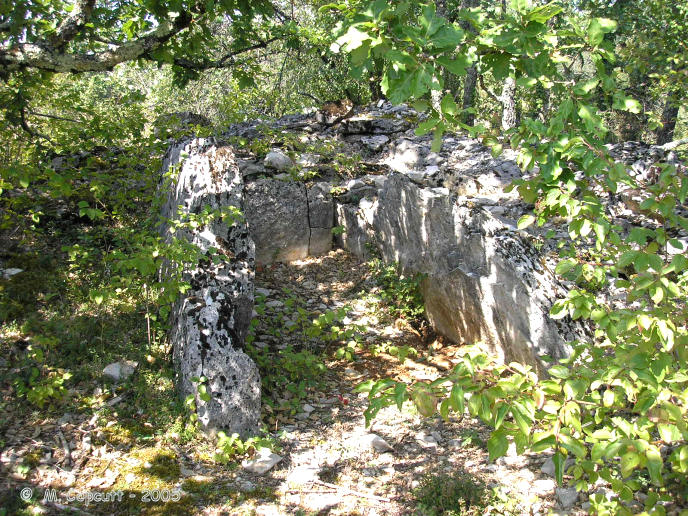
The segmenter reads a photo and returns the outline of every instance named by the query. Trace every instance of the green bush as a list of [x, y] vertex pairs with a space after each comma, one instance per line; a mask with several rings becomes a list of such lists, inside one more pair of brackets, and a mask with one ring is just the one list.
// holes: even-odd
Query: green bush
[[401, 273], [397, 263], [386, 264], [379, 258], [374, 258], [368, 263], [373, 276], [381, 290], [380, 295], [383, 301], [397, 317], [402, 317], [414, 322], [422, 320], [425, 310], [420, 285], [425, 275], [417, 272], [409, 276]]

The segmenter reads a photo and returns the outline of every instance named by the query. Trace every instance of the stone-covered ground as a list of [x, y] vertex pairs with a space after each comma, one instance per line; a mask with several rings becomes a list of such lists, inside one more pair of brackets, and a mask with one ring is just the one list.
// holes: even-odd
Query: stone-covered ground
[[[444, 342], [422, 327], [396, 318], [379, 302], [379, 291], [367, 265], [338, 249], [323, 257], [270, 266], [258, 272], [255, 338], [254, 346], [275, 362], [286, 354], [307, 350], [323, 358], [325, 368], [312, 370], [304, 362], [297, 373], [307, 380], [301, 391], [293, 393], [279, 384], [267, 391], [273, 407], [264, 406], [264, 418], [280, 461], [266, 473], [254, 473], [239, 464], [243, 456], [222, 464], [214, 459], [215, 438], [202, 436], [183, 424], [153, 432], [156, 414], [144, 413], [136, 385], [147, 371], [141, 367], [120, 387], [93, 385], [92, 407], [77, 407], [65, 413], [7, 410], [2, 425], [0, 504], [8, 515], [21, 510], [52, 514], [174, 514], [423, 514], [419, 501], [432, 483], [446, 493], [453, 479], [463, 479], [457, 491], [463, 495], [486, 492], [475, 514], [544, 514], [561, 507], [552, 477], [541, 471], [543, 458], [509, 456], [489, 464], [485, 443], [490, 432], [473, 419], [423, 419], [409, 403], [401, 413], [394, 407], [381, 411], [368, 429], [364, 424], [365, 396], [354, 392], [354, 387], [367, 378], [391, 377], [408, 381], [433, 379], [451, 367], [457, 347]], [[303, 333], [313, 327], [305, 321], [349, 306], [348, 314], [339, 323], [340, 332], [353, 329], [343, 342], [331, 333], [309, 337]], [[69, 501], [68, 496], [86, 492], [112, 493], [121, 490], [124, 498], [119, 502]], [[345, 343], [352, 342], [353, 360], [336, 353]], [[151, 395], [171, 389], [167, 380], [150, 387]], [[20, 501], [21, 488], [34, 489], [30, 503]], [[43, 500], [46, 488], [57, 488], [58, 500]], [[567, 492], [559, 491], [561, 501], [568, 503]], [[402, 363], [398, 350], [409, 352]], [[568, 513], [580, 513], [578, 504]], [[154, 500], [171, 496], [180, 500]], [[3, 390], [5, 400], [12, 393]]]

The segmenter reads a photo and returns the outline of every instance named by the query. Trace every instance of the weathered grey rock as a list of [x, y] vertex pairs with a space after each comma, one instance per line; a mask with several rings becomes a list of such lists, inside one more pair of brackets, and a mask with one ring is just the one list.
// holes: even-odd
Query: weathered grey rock
[[311, 256], [317, 256], [325, 254], [331, 250], [333, 241], [332, 228], [334, 224], [334, 202], [330, 193], [331, 185], [325, 182], [321, 182], [315, 184], [307, 190], [308, 203], [308, 217], [310, 230], [309, 247], [308, 254]]
[[376, 136], [362, 137], [360, 142], [369, 150], [373, 152], [377, 152], [381, 150], [384, 145], [390, 141], [389, 137], [385, 135], [374, 135]]
[[366, 116], [357, 116], [343, 121], [340, 125], [340, 132], [345, 135], [362, 134], [372, 134], [376, 135], [381, 134], [391, 134], [406, 131], [412, 127], [412, 123], [402, 118], [374, 118]]
[[310, 228], [309, 250], [308, 255], [311, 256], [320, 256], [328, 253], [332, 249], [333, 239], [332, 228]]
[[[260, 379], [257, 367], [241, 349], [250, 321], [253, 305], [254, 246], [244, 219], [233, 220], [217, 218], [197, 231], [185, 229], [174, 233], [199, 247], [205, 256], [183, 272], [192, 287], [177, 302], [170, 316], [170, 336], [177, 373], [177, 386], [182, 396], [193, 395], [200, 423], [207, 429], [220, 428], [246, 436], [257, 431], [260, 412]], [[216, 145], [212, 140], [197, 139], [172, 146], [165, 157], [163, 170], [176, 170], [176, 179], [163, 208], [163, 216], [175, 220], [208, 207], [214, 211], [234, 207], [243, 209], [242, 196], [243, 181], [230, 148]], [[211, 399], [205, 400], [199, 395], [197, 381], [206, 378], [205, 388]], [[212, 247], [228, 259], [215, 264], [210, 255]], [[169, 240], [170, 235], [163, 226], [162, 232]]]
[[541, 264], [539, 254], [522, 234], [498, 220], [478, 204], [471, 201], [458, 201], [444, 188], [421, 188], [401, 174], [390, 175], [375, 201], [363, 200], [355, 210], [350, 206], [338, 206], [338, 224], [345, 226], [345, 232], [339, 239], [341, 245], [358, 255], [365, 256], [366, 242], [377, 246], [386, 260], [398, 262], [405, 271], [426, 273], [422, 286], [428, 319], [434, 328], [455, 342], [482, 342], [492, 351], [508, 362], [514, 360], [540, 366], [537, 356], [546, 355], [557, 358], [567, 355], [566, 339], [577, 337], [576, 328], [564, 322], [550, 320], [548, 313], [553, 301], [564, 292], [553, 274]]
[[246, 460], [242, 462], [242, 466], [245, 470], [255, 474], [261, 475], [266, 473], [284, 458], [279, 455], [274, 453], [267, 448], [259, 448], [259, 449], [255, 458], [251, 460]]
[[[550, 456], [543, 463], [541, 467], [541, 472], [547, 475], [554, 477], [555, 475], [555, 465], [553, 460]], [[567, 458], [564, 463], [563, 470], [565, 472], [575, 463], [575, 459]]]
[[264, 160], [264, 167], [274, 169], [278, 171], [283, 172], [290, 169], [294, 164], [290, 157], [284, 153], [280, 151], [270, 151], [266, 156]]
[[15, 275], [20, 273], [23, 272], [23, 269], [17, 268], [8, 268], [6, 269], [0, 269], [0, 275], [1, 275], [3, 279], [9, 279]]
[[556, 488], [556, 495], [557, 499], [564, 510], [570, 509], [577, 503], [579, 494], [575, 488]]
[[320, 161], [320, 156], [316, 154], [309, 153], [305, 153], [300, 155], [297, 160], [297, 165], [298, 165], [304, 168], [312, 168], [317, 166]]
[[307, 189], [308, 205], [308, 210], [309, 226], [312, 228], [325, 228], [332, 229], [334, 218], [334, 203], [330, 193], [331, 185], [325, 182], [319, 182]]
[[332, 230], [334, 219], [334, 204], [330, 191], [331, 185], [325, 182], [317, 183], [308, 189], [303, 183], [292, 181], [280, 181], [273, 179], [260, 179], [246, 186], [246, 213], [251, 233], [256, 245], [256, 259], [259, 264], [267, 264], [280, 261], [291, 261], [324, 254], [331, 250], [333, 241]]
[[243, 177], [247, 178], [255, 176], [265, 175], [267, 171], [263, 164], [252, 160], [238, 160], [239, 169]]
[[115, 382], [123, 381], [129, 378], [134, 372], [139, 363], [132, 361], [126, 360], [122, 360], [107, 365], [103, 370], [103, 375]]
[[246, 210], [245, 211], [251, 234], [256, 246], [256, 262], [261, 265], [281, 261], [291, 261], [305, 258], [308, 254], [310, 239], [310, 227], [308, 215], [308, 203], [307, 192], [304, 184], [297, 182], [286, 182], [269, 179], [260, 179], [247, 185], [245, 189]]

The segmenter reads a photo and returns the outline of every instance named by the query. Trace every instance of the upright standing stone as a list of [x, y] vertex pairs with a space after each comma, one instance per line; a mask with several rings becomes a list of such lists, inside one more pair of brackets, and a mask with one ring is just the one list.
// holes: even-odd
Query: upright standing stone
[[[260, 413], [260, 379], [257, 367], [241, 349], [250, 323], [254, 296], [253, 287], [255, 249], [244, 218], [223, 217], [192, 230], [187, 228], [175, 232], [174, 236], [185, 238], [203, 251], [203, 258], [183, 272], [192, 289], [182, 295], [172, 310], [170, 335], [177, 374], [177, 386], [182, 396], [193, 395], [200, 423], [206, 428], [221, 428], [247, 436], [257, 431]], [[213, 210], [225, 210], [233, 206], [243, 211], [243, 180], [230, 147], [217, 146], [212, 140], [196, 139], [172, 145], [165, 158], [162, 170], [171, 172], [172, 183], [162, 216], [171, 221], [183, 219], [190, 214], [199, 214], [206, 206]], [[199, 379], [203, 379], [209, 399], [199, 393]], [[227, 258], [214, 263], [211, 248]], [[168, 240], [173, 237], [166, 225], [161, 229]]]

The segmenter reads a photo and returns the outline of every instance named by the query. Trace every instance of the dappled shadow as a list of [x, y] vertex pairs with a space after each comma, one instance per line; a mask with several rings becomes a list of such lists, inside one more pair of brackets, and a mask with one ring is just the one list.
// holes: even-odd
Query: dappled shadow
[[549, 318], [549, 307], [560, 292], [557, 281], [547, 268], [541, 265], [542, 257], [537, 250], [511, 227], [491, 216], [475, 199], [469, 200], [454, 197], [443, 190], [417, 187], [402, 175], [391, 175], [380, 194], [370, 226], [387, 261], [397, 261], [404, 270], [428, 274], [423, 283], [423, 294], [429, 319], [438, 332], [459, 343], [482, 342], [489, 350], [507, 361], [518, 361], [539, 367], [537, 356], [544, 355], [559, 359], [566, 351], [561, 333], [562, 327]]

